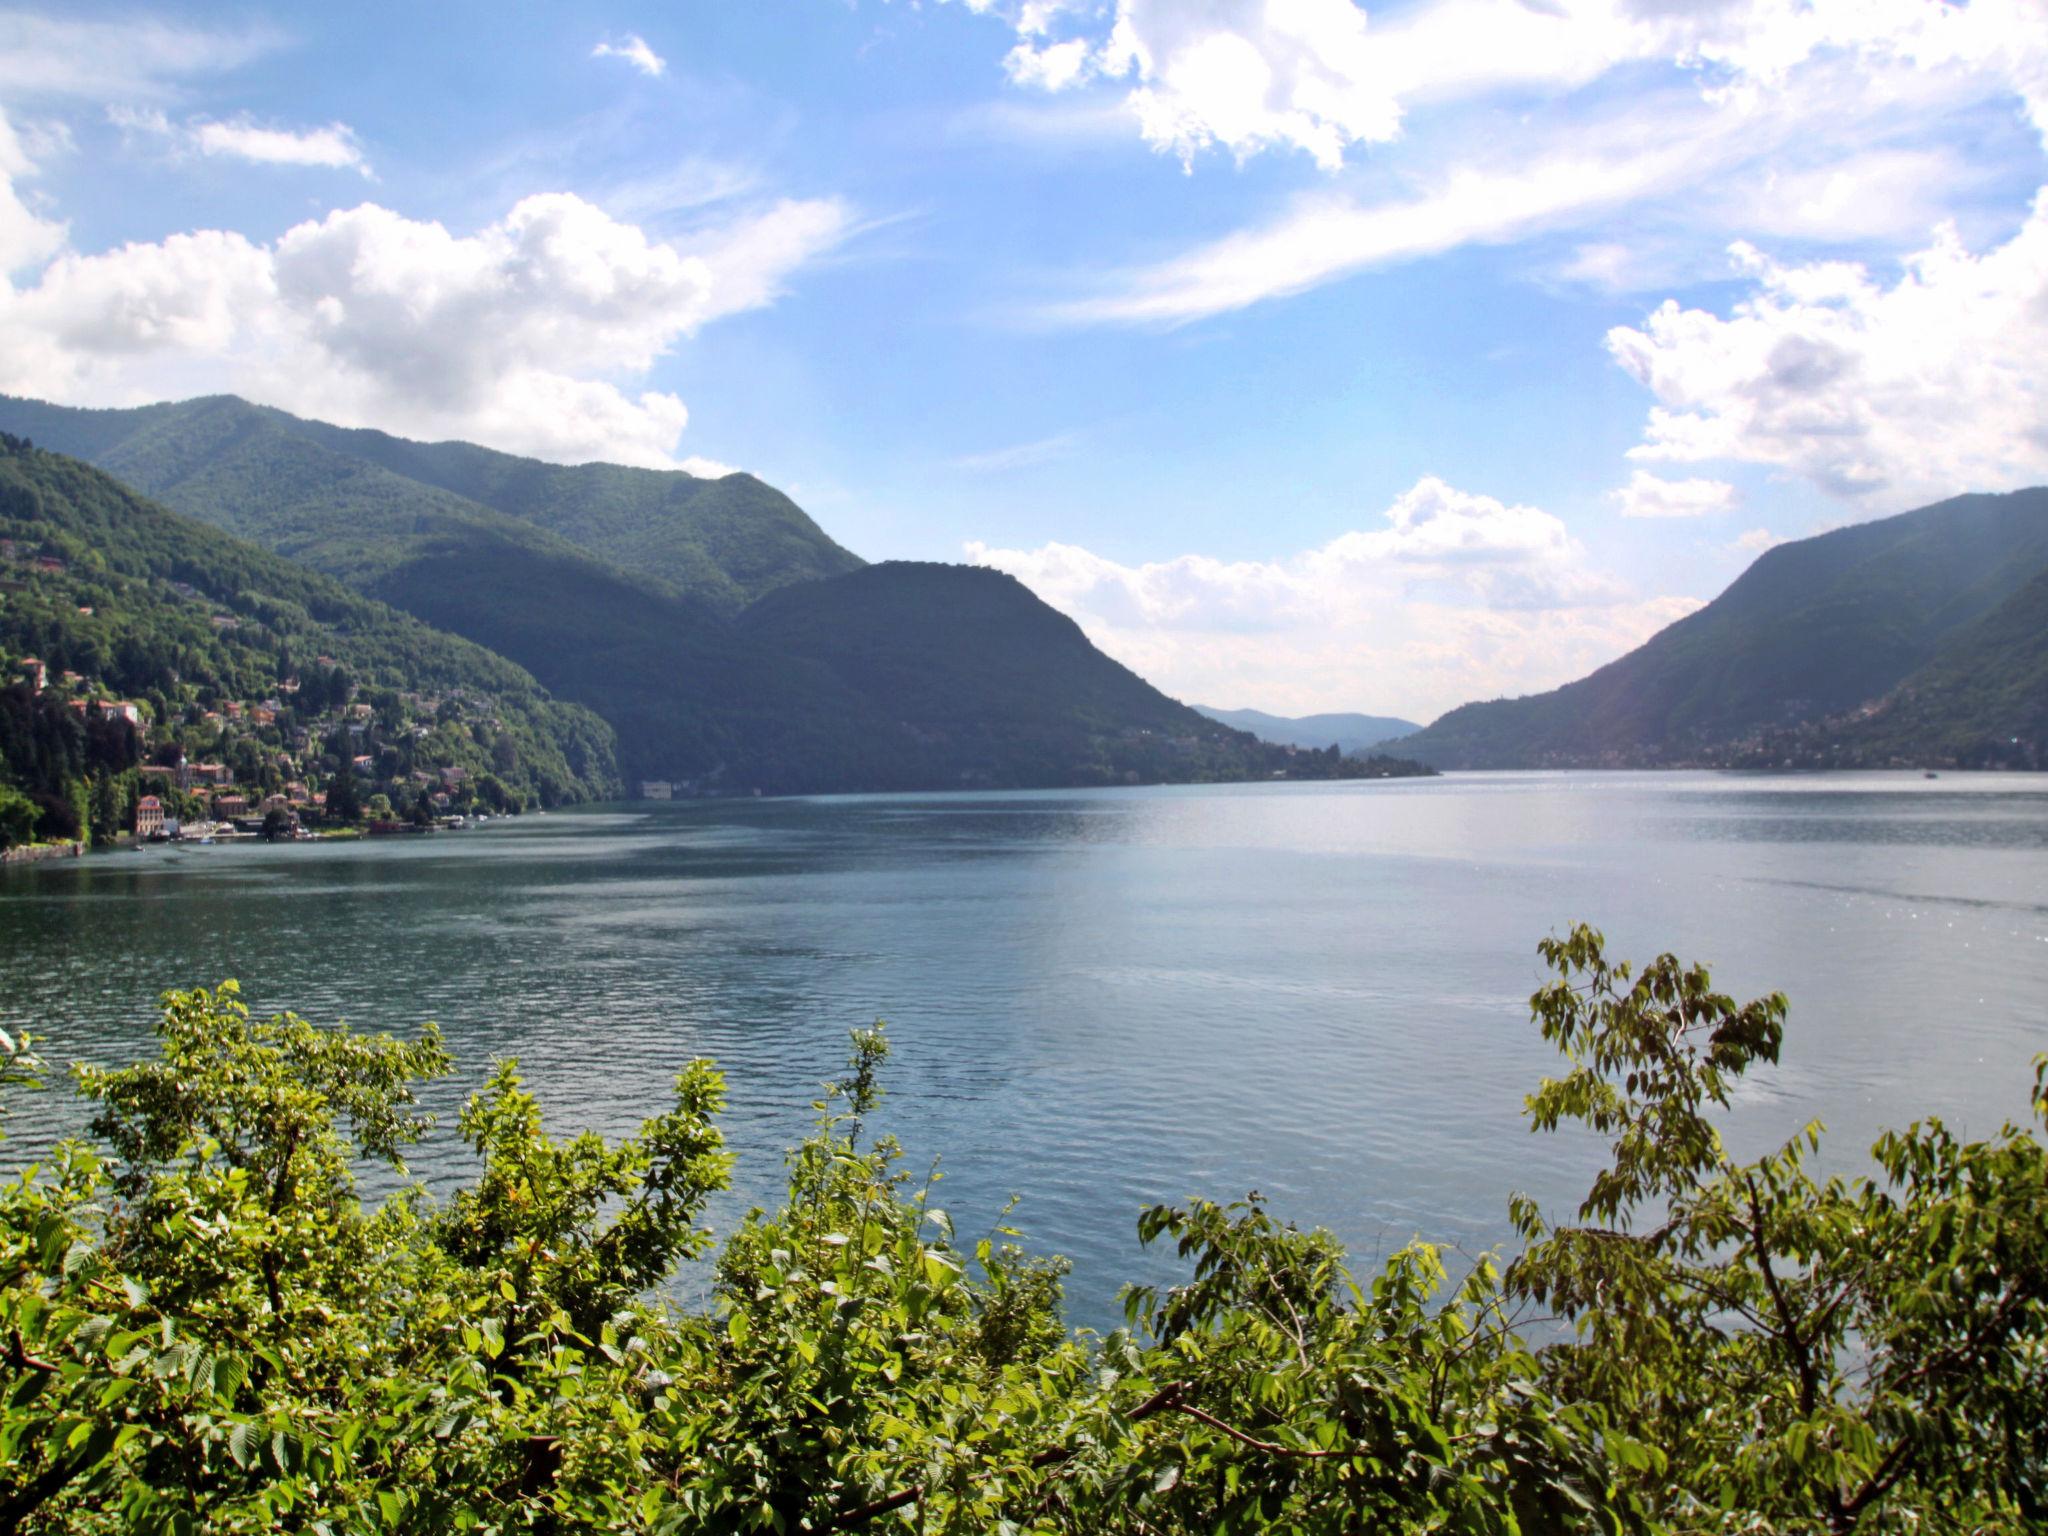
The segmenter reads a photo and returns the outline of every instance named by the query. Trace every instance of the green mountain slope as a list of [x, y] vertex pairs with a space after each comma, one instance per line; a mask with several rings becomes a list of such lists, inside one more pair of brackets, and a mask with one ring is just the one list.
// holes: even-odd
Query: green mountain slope
[[1728, 760], [1732, 745], [1803, 724], [1848, 714], [1881, 700], [2048, 568], [2048, 489], [1965, 497], [1890, 518], [1770, 549], [1715, 601], [1589, 677], [1542, 695], [1462, 706], [1401, 743], [1403, 753], [1442, 767], [1625, 766]]
[[[23, 658], [36, 656], [51, 675], [78, 674], [76, 689], [144, 701], [150, 723], [167, 730], [184, 716], [268, 700], [278, 705], [277, 746], [287, 745], [293, 723], [310, 736], [355, 693], [372, 698], [407, 772], [445, 767], [494, 773], [523, 796], [552, 804], [616, 793], [615, 734], [589, 710], [550, 698], [529, 673], [473, 643], [441, 632], [258, 546], [154, 504], [87, 464], [0, 435], [0, 645], [18, 672]], [[314, 694], [340, 687], [339, 696], [314, 705]], [[290, 685], [302, 677], [311, 690], [302, 699]]]
[[1317, 748], [1334, 744], [1345, 752], [1358, 752], [1421, 731], [1421, 725], [1404, 719], [1346, 712], [1326, 713], [1297, 717], [1276, 716], [1256, 709], [1221, 709], [1203, 705], [1191, 706], [1208, 718], [1255, 735], [1269, 742]]
[[1915, 672], [1887, 699], [1885, 708], [1849, 733], [1849, 742], [1867, 754], [1916, 755], [1964, 765], [2040, 766], [2048, 756], [2048, 570], [2044, 570], [1980, 621], [1955, 636], [1929, 664]]
[[333, 427], [225, 395], [122, 410], [83, 410], [0, 396], [0, 428], [90, 461], [179, 510], [217, 523], [362, 585], [405, 562], [420, 537], [454, 538], [467, 534], [523, 545], [538, 557], [594, 559], [626, 572], [651, 589], [689, 597], [727, 615], [779, 585], [858, 569], [860, 560], [834, 543], [787, 497], [743, 473], [717, 479], [604, 464], [553, 465], [463, 443], [416, 443], [380, 432]]
[[646, 575], [728, 614], [779, 586], [857, 570], [864, 562], [832, 541], [790, 498], [743, 471], [718, 478], [600, 463], [565, 466], [515, 456], [461, 442], [422, 444], [367, 430], [353, 430], [293, 419], [292, 430], [337, 451], [532, 523], [607, 561]]

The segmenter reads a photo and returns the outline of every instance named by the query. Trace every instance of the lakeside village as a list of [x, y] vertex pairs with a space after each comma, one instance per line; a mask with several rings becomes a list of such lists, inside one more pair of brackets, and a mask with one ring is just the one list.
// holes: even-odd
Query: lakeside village
[[41, 656], [0, 656], [0, 700], [9, 730], [52, 770], [41, 787], [17, 788], [0, 777], [0, 860], [71, 856], [92, 848], [247, 837], [280, 840], [410, 834], [457, 829], [524, 809], [522, 797], [494, 773], [445, 761], [456, 755], [509, 764], [517, 750], [485, 702], [459, 692], [443, 696], [360, 687], [333, 657], [319, 655], [305, 680], [285, 678], [260, 700], [202, 696], [182, 705], [161, 697], [123, 698], [75, 671], [53, 671]]

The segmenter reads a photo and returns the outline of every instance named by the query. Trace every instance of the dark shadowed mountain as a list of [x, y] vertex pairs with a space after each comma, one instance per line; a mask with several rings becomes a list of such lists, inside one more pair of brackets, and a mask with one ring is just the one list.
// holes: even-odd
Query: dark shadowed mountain
[[1412, 734], [1423, 728], [1417, 723], [1394, 717], [1384, 717], [1354, 713], [1327, 713], [1285, 718], [1254, 709], [1222, 709], [1197, 704], [1192, 707], [1210, 719], [1253, 734], [1269, 742], [1306, 747], [1322, 747], [1334, 744], [1347, 753], [1359, 752]]
[[1949, 742], [2003, 731], [1998, 700], [2027, 690], [2039, 653], [2025, 641], [2026, 592], [2048, 565], [2048, 489], [1967, 497], [1769, 549], [1713, 603], [1661, 631], [1641, 647], [1579, 681], [1542, 695], [1462, 706], [1401, 743], [1402, 753], [1442, 767], [1626, 766], [1734, 761], [1769, 736], [1900, 703], [1894, 692], [1918, 677], [1956, 682], [1958, 671], [1990, 667], [1968, 690], [1972, 700], [1937, 704], [1929, 682], [1914, 683], [1915, 707], [1898, 715], [1888, 744], [1901, 761], [1942, 755], [1937, 739], [1910, 734], [1916, 719]]

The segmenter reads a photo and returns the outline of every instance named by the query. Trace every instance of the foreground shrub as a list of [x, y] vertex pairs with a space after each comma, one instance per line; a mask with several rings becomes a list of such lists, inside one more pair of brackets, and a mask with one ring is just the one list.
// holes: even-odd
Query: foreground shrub
[[[1537, 1130], [1576, 1120], [1611, 1138], [1613, 1152], [1571, 1225], [1515, 1200], [1524, 1249], [1503, 1272], [1484, 1260], [1451, 1286], [1436, 1249], [1418, 1242], [1359, 1277], [1329, 1234], [1289, 1228], [1256, 1201], [1149, 1209], [1140, 1236], [1173, 1243], [1188, 1267], [1182, 1285], [1126, 1292], [1127, 1326], [1104, 1338], [1066, 1328], [1059, 1265], [996, 1237], [964, 1248], [874, 1121], [887, 1045], [880, 1029], [855, 1033], [849, 1074], [819, 1101], [817, 1131], [791, 1155], [782, 1207], [750, 1214], [717, 1253], [709, 1306], [688, 1311], [660, 1298], [678, 1263], [709, 1251], [703, 1205], [725, 1182], [720, 1079], [707, 1062], [684, 1067], [670, 1108], [626, 1140], [553, 1139], [510, 1062], [470, 1101], [459, 1127], [480, 1162], [475, 1182], [439, 1204], [413, 1186], [368, 1206], [354, 1170], [372, 1160], [396, 1170], [426, 1127], [413, 1090], [452, 1065], [436, 1032], [410, 1042], [249, 1015], [231, 984], [166, 997], [158, 1061], [76, 1076], [95, 1108], [92, 1145], [65, 1145], [0, 1195], [0, 1531], [1011, 1531], [1015, 1532], [1985, 1530], [2038, 1527], [2048, 1492], [2048, 1153], [2029, 1129], [1966, 1145], [1932, 1121], [1882, 1139], [1871, 1179], [1817, 1181], [1804, 1171], [1819, 1127], [1755, 1164], [1731, 1161], [1712, 1122], [1736, 1078], [1779, 1051], [1784, 999], [1737, 1005], [1668, 955], [1635, 976], [1584, 927], [1542, 947], [1558, 978], [1534, 998], [1535, 1019], [1569, 1064], [1529, 1100]], [[34, 1078], [29, 1042], [0, 1037], [0, 1092]], [[1565, 1335], [1531, 1326], [1539, 1308], [1572, 1323]]]

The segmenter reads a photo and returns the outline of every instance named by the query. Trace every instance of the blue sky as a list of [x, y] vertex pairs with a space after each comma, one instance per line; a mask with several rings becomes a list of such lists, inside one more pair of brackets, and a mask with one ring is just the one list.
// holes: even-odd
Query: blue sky
[[745, 468], [789, 490], [839, 539], [869, 558], [975, 559], [1014, 571], [1119, 656], [1179, 696], [1226, 705], [1433, 714], [1469, 698], [1541, 689], [1584, 673], [1714, 594], [1768, 543], [1957, 493], [2048, 481], [2048, 212], [2036, 212], [2048, 115], [2048, 9], [2026, 0], [1413, 0], [1377, 7], [1330, 0], [699, 0], [655, 6], [57, 7], [0, 12], [0, 390], [106, 405], [229, 389], [312, 416], [562, 458]]

